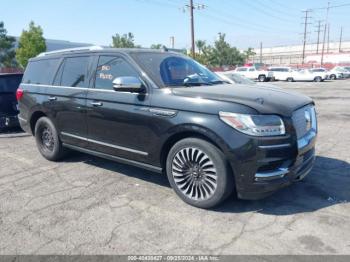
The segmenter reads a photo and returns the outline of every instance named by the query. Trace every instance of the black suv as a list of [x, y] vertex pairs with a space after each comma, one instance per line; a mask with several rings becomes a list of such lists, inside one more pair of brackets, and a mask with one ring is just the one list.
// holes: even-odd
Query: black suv
[[20, 84], [22, 79], [23, 74], [19, 73], [8, 73], [4, 74], [0, 74], [0, 133], [4, 129], [8, 127], [18, 127], [19, 125], [18, 119], [17, 117], [18, 113], [16, 95], [16, 91]]
[[315, 156], [314, 148], [317, 130], [316, 117], [313, 101], [306, 96], [277, 89], [245, 85], [230, 85], [203, 66], [186, 56], [165, 50], [119, 49], [91, 47], [42, 54], [30, 61], [17, 94], [19, 101], [21, 127], [35, 136], [39, 151], [45, 158], [55, 161], [60, 159], [68, 148], [159, 172], [165, 172], [173, 189], [186, 202], [197, 207], [208, 208], [219, 204], [235, 190], [239, 198], [254, 199], [266, 196], [278, 189], [304, 177], [312, 168]]

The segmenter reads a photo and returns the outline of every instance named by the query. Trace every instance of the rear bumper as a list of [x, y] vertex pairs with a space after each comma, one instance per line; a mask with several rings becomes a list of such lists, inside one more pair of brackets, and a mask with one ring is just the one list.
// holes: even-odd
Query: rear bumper
[[[296, 148], [296, 154], [288, 154], [287, 152], [293, 151], [293, 146], [287, 147], [283, 149], [275, 147], [264, 148], [265, 152], [265, 156], [273, 154], [278, 154], [280, 158], [284, 160], [277, 163], [280, 163], [274, 167], [263, 170], [256, 169], [255, 172], [246, 175], [245, 179], [236, 181], [237, 194], [239, 198], [253, 200], [260, 199], [268, 196], [280, 189], [290, 185], [295, 182], [301, 180], [311, 172], [315, 159], [315, 150], [316, 134], [313, 130], [298, 140], [295, 146]], [[257, 161], [260, 162], [265, 162], [264, 158]]]
[[27, 133], [30, 134], [32, 134], [31, 130], [30, 125], [27, 119], [23, 118], [20, 114], [18, 117], [20, 127]]
[[4, 116], [0, 116], [0, 129], [7, 128], [15, 127], [19, 127], [19, 121], [17, 115], [12, 116], [10, 115], [2, 115]]

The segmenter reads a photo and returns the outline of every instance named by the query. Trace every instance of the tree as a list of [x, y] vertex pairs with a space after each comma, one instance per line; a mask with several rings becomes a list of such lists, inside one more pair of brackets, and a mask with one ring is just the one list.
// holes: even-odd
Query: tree
[[127, 34], [125, 34], [121, 35], [117, 34], [114, 36], [112, 36], [112, 46], [116, 48], [134, 48], [139, 46], [135, 46], [134, 41], [134, 35], [130, 32]]
[[201, 54], [203, 50], [206, 45], [206, 41], [204, 40], [197, 40], [195, 43], [198, 50], [199, 54]]
[[29, 59], [36, 56], [41, 53], [46, 51], [46, 44], [45, 39], [43, 36], [43, 31], [41, 27], [39, 26], [35, 26], [34, 22], [32, 20], [29, 25], [29, 31], [23, 30], [21, 35], [19, 39], [18, 49], [16, 51], [16, 58], [18, 62], [22, 67], [26, 67], [27, 64]]
[[7, 31], [4, 27], [4, 23], [0, 21], [0, 67], [12, 67], [16, 66], [15, 55], [15, 49], [14, 51], [15, 43], [15, 38], [7, 35]]
[[153, 44], [149, 47], [152, 49], [160, 49], [164, 46], [161, 44]]
[[210, 61], [214, 66], [234, 65], [241, 64], [244, 62], [244, 57], [236, 47], [231, 47], [229, 43], [225, 41], [225, 34], [219, 33], [219, 38], [214, 44], [212, 55]]
[[256, 54], [256, 52], [254, 52], [254, 49], [250, 47], [245, 51], [244, 50], [244, 55], [246, 60], [249, 60], [251, 56], [257, 55]]

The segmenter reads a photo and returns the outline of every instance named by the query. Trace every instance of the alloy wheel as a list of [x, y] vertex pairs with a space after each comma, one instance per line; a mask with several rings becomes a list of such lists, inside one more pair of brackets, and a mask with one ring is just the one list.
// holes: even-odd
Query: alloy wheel
[[41, 134], [41, 139], [43, 148], [50, 151], [53, 151], [54, 147], [54, 140], [52, 130], [48, 127], [44, 127]]
[[188, 147], [179, 151], [174, 157], [172, 163], [172, 174], [176, 185], [179, 190], [187, 197], [193, 200], [205, 200], [210, 198], [214, 194], [217, 187], [217, 171], [215, 166], [213, 162], [208, 155], [201, 150], [197, 148], [192, 147]]

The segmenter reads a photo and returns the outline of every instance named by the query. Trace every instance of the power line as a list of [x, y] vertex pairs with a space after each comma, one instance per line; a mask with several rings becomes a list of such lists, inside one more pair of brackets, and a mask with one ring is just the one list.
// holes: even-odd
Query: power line
[[[282, 15], [287, 16], [291, 16], [291, 13], [285, 11], [285, 8], [283, 8], [283, 11], [282, 11], [278, 9], [276, 9], [276, 5], [272, 5], [266, 4], [266, 1], [263, 1], [259, 0], [261, 1], [256, 1], [258, 4], [266, 10], [268, 10], [274, 13], [284, 14]], [[287, 11], [289, 10], [290, 12], [290, 9], [289, 7]]]
[[[290, 20], [291, 19], [286, 19], [286, 17], [284, 16], [278, 16], [274, 13], [269, 11], [269, 9], [263, 8], [263, 9], [258, 6], [254, 5], [253, 2], [248, 1], [244, 1], [244, 4], [248, 6], [254, 11], [260, 14], [279, 21], [279, 23], [284, 22], [282, 23], [287, 23], [292, 24], [290, 23], [295, 23], [294, 19]], [[230, 3], [232, 3], [231, 1]], [[235, 11], [237, 11], [236, 9]]]

